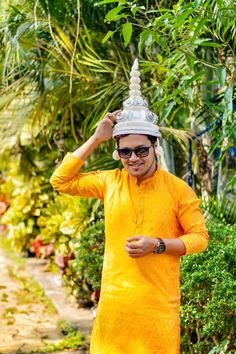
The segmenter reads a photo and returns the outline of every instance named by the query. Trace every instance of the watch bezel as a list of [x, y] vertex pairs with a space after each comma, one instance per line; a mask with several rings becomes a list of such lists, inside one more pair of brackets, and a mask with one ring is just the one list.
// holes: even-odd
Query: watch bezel
[[157, 238], [157, 239], [159, 242], [157, 246], [155, 246], [153, 253], [157, 254], [161, 254], [165, 252], [166, 248], [166, 246], [164, 242], [161, 238]]

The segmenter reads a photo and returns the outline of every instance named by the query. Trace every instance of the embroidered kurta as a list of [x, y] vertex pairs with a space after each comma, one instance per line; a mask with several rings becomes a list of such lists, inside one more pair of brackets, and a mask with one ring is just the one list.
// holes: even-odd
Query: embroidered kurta
[[130, 175], [125, 169], [121, 170], [117, 169], [87, 173], [78, 172], [84, 163], [73, 155], [67, 154], [60, 166], [56, 169], [50, 181], [53, 187], [60, 192], [85, 197], [93, 197], [101, 199], [104, 203], [105, 221], [105, 250], [102, 279], [101, 294], [91, 340], [91, 354], [176, 354], [180, 352], [180, 256], [167, 254], [156, 255], [152, 253], [140, 258], [130, 258], [125, 250], [126, 241], [128, 237], [142, 235], [151, 237], [170, 238], [180, 237], [185, 245], [187, 254], [203, 251], [206, 247], [208, 242], [208, 235], [199, 205], [199, 201], [192, 189], [182, 180], [158, 167], [154, 175], [138, 185], [137, 178]]

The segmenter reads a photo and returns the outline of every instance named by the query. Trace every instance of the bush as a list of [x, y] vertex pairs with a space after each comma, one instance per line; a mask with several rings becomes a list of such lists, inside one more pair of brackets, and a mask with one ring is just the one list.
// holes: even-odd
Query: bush
[[77, 284], [78, 288], [74, 290], [74, 295], [79, 298], [82, 296], [89, 302], [91, 301], [91, 293], [96, 291], [100, 289], [101, 285], [101, 277], [103, 261], [104, 247], [104, 222], [101, 218], [94, 223], [87, 227], [87, 228], [81, 235], [80, 243], [78, 247], [75, 251], [75, 259], [69, 262], [69, 268], [66, 274], [67, 279], [70, 272], [71, 285]]
[[[209, 353], [212, 349], [211, 353], [233, 353], [235, 349], [233, 341], [233, 329], [235, 325], [234, 317], [236, 310], [236, 304], [233, 300], [235, 293], [235, 277], [236, 273], [235, 262], [235, 246], [236, 226], [228, 226], [222, 223], [217, 223], [209, 222], [208, 227], [210, 236], [210, 240], [208, 248], [205, 252], [199, 254], [183, 257], [181, 263], [181, 304], [182, 353]], [[222, 342], [225, 349], [221, 352]]]
[[1, 218], [1, 223], [5, 224], [9, 226], [9, 230], [7, 234], [8, 241], [10, 242], [12, 247], [19, 252], [26, 255], [30, 252], [31, 244], [34, 239], [39, 232], [39, 228], [37, 224], [37, 220], [46, 206], [49, 200], [48, 191], [49, 187], [44, 177], [32, 177], [27, 181], [23, 180], [22, 176], [12, 176], [10, 175], [5, 183], [1, 185], [1, 192], [5, 194], [10, 201], [10, 206]]

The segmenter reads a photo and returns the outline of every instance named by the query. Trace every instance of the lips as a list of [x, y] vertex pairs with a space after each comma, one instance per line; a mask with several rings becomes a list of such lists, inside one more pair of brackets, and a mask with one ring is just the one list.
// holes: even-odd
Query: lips
[[137, 171], [140, 169], [143, 164], [142, 163], [140, 164], [131, 164], [133, 165], [129, 164], [129, 166], [130, 168]]
[[143, 163], [139, 163], [137, 164], [127, 164], [131, 167], [138, 167], [142, 165], [143, 165]]

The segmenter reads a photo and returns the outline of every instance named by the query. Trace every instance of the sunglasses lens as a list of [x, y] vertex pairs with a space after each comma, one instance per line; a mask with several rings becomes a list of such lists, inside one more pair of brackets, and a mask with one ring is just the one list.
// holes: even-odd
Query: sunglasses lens
[[126, 159], [130, 158], [132, 154], [132, 150], [127, 148], [123, 148], [125, 149], [117, 149], [118, 153], [120, 157], [121, 158]]
[[149, 152], [149, 147], [142, 147], [135, 149], [135, 153], [137, 157], [144, 157], [148, 156]]

